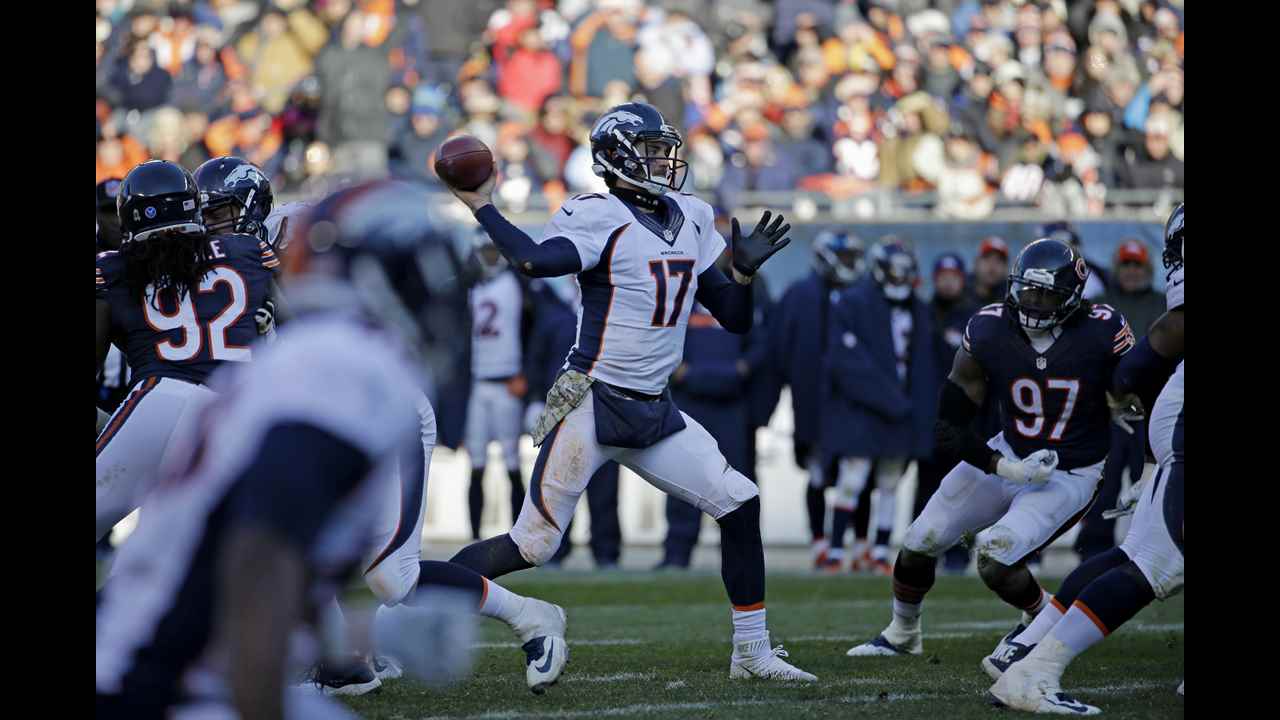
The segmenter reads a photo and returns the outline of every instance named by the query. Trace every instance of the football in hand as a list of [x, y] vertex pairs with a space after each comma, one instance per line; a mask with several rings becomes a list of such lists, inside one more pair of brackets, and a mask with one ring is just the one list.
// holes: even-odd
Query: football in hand
[[493, 163], [493, 156], [490, 150], [483, 142], [471, 135], [459, 135], [449, 139], [441, 145], [436, 154], [434, 168], [438, 177], [450, 186], [458, 190], [471, 191], [476, 189], [491, 177]]

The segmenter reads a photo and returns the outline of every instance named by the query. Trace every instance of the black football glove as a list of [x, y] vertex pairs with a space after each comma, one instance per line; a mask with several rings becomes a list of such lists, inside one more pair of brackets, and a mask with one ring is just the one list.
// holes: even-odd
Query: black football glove
[[769, 257], [789, 244], [790, 238], [785, 237], [791, 226], [782, 224], [784, 219], [781, 214], [777, 215], [776, 220], [769, 226], [772, 213], [766, 210], [758, 224], [749, 236], [742, 237], [738, 220], [734, 217], [731, 222], [732, 230], [732, 266], [742, 275], [753, 276]]

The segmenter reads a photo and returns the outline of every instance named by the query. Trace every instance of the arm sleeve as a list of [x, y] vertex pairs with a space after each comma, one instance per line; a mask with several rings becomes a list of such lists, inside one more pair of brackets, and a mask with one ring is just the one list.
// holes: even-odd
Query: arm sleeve
[[[533, 277], [551, 277], [576, 273], [588, 267], [585, 262], [588, 253], [568, 236], [552, 235], [540, 243], [536, 243], [526, 234], [507, 221], [493, 205], [486, 205], [476, 213], [476, 217], [499, 248], [508, 259], [521, 273]], [[600, 257], [598, 248], [592, 263]], [[549, 233], [554, 225], [554, 221], [548, 227]]]
[[698, 287], [695, 297], [727, 331], [737, 334], [743, 334], [751, 329], [753, 322], [753, 312], [754, 300], [751, 286], [738, 283], [728, 278], [713, 264], [698, 274]]
[[294, 545], [304, 553], [313, 544], [321, 529], [345, 497], [367, 476], [372, 467], [371, 457], [348, 440], [311, 424], [295, 421], [286, 421], [273, 426], [260, 446], [257, 455], [239, 475], [228, 507], [232, 524], [265, 528]]
[[987, 447], [972, 429], [973, 421], [980, 409], [957, 384], [949, 379], [944, 382], [940, 397], [938, 418], [935, 425], [935, 443], [939, 451], [947, 457], [960, 459], [985, 472], [988, 468], [994, 451]]

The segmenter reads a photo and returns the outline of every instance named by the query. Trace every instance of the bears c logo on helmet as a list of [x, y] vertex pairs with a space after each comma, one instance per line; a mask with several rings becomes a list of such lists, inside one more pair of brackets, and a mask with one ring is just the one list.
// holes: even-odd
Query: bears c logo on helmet
[[1087, 279], [1089, 271], [1086, 263], [1083, 257], [1078, 257], [1075, 266], [1075, 270], [1078, 276], [1082, 281]]

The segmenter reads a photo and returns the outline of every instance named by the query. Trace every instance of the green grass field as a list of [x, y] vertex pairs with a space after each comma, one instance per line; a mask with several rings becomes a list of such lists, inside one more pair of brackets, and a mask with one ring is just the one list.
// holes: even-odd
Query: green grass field
[[[844, 654], [851, 645], [872, 637], [888, 622], [889, 579], [779, 574], [768, 577], [768, 620], [774, 644], [784, 643], [794, 664], [820, 677], [813, 685], [728, 680], [730, 613], [717, 573], [669, 574], [535, 570], [503, 579], [508, 588], [563, 605], [568, 613], [571, 661], [559, 683], [542, 696], [531, 695], [524, 683], [522, 654], [505, 626], [493, 620], [481, 620], [482, 641], [472, 679], [447, 691], [431, 691], [406, 679], [391, 681], [378, 691], [348, 702], [361, 717], [383, 720], [417, 720], [425, 718], [692, 718], [759, 719], [840, 717], [919, 718], [942, 720], [1024, 716], [990, 707], [982, 697], [991, 683], [978, 663], [1016, 622], [1017, 614], [990, 594], [976, 577], [940, 577], [925, 603], [925, 651], [922, 657], [851, 659]], [[1064, 677], [1064, 688], [1084, 701], [1101, 706], [1107, 718], [1181, 718], [1184, 701], [1174, 693], [1183, 671], [1183, 595], [1168, 602], [1152, 604], [1124, 627], [1076, 661]], [[1053, 590], [1059, 581], [1045, 582]]]

